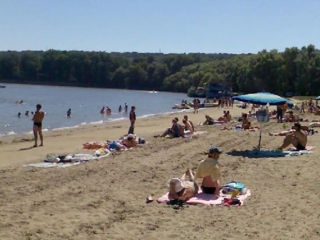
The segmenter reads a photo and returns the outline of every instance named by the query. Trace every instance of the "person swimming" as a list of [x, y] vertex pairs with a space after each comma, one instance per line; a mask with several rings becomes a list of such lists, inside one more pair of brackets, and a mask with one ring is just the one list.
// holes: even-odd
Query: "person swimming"
[[69, 108], [67, 112], [67, 118], [71, 118], [71, 108]]

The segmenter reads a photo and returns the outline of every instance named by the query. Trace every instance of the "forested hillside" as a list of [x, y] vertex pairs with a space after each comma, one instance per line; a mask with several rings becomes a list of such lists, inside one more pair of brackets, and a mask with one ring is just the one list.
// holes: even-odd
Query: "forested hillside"
[[290, 93], [302, 95], [320, 95], [320, 52], [312, 45], [300, 48], [287, 48], [283, 53], [275, 50], [269, 51], [264, 50], [256, 54], [205, 54], [201, 53], [181, 54], [139, 53], [117, 53], [74, 51], [58, 51], [54, 50], [44, 51], [26, 51], [18, 52], [12, 51], [0, 52], [0, 80], [24, 83], [35, 83], [44, 84], [115, 88], [142, 89], [150, 89], [185, 92], [192, 86], [197, 87], [212, 83], [232, 87], [234, 91], [240, 92], [269, 91], [280, 94]]

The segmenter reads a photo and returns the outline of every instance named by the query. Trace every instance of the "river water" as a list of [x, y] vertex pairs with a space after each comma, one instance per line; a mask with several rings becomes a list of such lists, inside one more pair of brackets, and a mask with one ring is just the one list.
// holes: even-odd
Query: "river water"
[[[32, 129], [32, 117], [31, 112], [35, 110], [35, 105], [39, 103], [46, 114], [43, 123], [43, 127], [44, 131], [53, 131], [68, 127], [75, 127], [88, 124], [100, 124], [106, 122], [114, 121], [125, 118], [128, 118], [128, 114], [123, 111], [119, 114], [118, 109], [121, 104], [123, 109], [126, 102], [129, 107], [129, 112], [131, 106], [135, 104], [137, 117], [144, 117], [152, 115], [173, 112], [172, 107], [175, 103], [180, 103], [182, 99], [188, 99], [187, 94], [164, 92], [141, 91], [110, 89], [87, 88], [73, 87], [49, 86], [17, 84], [0, 84], [6, 86], [6, 88], [0, 88], [0, 137], [10, 135], [25, 133], [29, 133]], [[112, 115], [100, 114], [100, 111], [103, 106], [109, 106], [112, 110]], [[72, 112], [71, 118], [67, 118], [66, 112], [70, 107]], [[25, 111], [30, 111], [29, 116], [25, 116]], [[23, 100], [23, 104], [15, 103], [19, 100]], [[17, 117], [20, 111], [21, 117]]]

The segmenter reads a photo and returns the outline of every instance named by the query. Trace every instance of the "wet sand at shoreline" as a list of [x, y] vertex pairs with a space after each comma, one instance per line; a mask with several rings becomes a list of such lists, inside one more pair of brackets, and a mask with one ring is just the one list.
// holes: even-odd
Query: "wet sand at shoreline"
[[[23, 167], [23, 164], [41, 162], [48, 153], [93, 153], [82, 149], [82, 144], [89, 141], [115, 140], [128, 131], [129, 120], [50, 133], [45, 133], [45, 146], [32, 149], [28, 149], [33, 143], [30, 136], [25, 137], [28, 141], [18, 139], [2, 140], [0, 160], [0, 239], [230, 239], [316, 239], [320, 238], [319, 175], [319, 133], [309, 137], [309, 145], [316, 146], [312, 154], [299, 156], [275, 158], [252, 158], [227, 155], [231, 151], [251, 150], [257, 145], [259, 132], [241, 131], [222, 131], [220, 126], [201, 126], [196, 129], [208, 133], [191, 138], [167, 139], [152, 137], [169, 127], [173, 117], [178, 116], [180, 120], [185, 113], [181, 113], [137, 119], [136, 134], [147, 139], [147, 144], [120, 154], [65, 169], [44, 169]], [[178, 211], [165, 204], [151, 203], [146, 205], [145, 198], [151, 194], [156, 198], [167, 192], [167, 179], [180, 176], [187, 167], [195, 170], [199, 162], [206, 157], [204, 153], [212, 145], [219, 146], [224, 152], [221, 157], [222, 183], [232, 180], [242, 181], [252, 192], [252, 196], [240, 207], [221, 207], [188, 206]], [[270, 122], [263, 125], [262, 149], [274, 149], [281, 144], [283, 137], [269, 137], [268, 132], [282, 132], [282, 124]], [[222, 115], [223, 109], [204, 109], [199, 114], [187, 113], [195, 124], [204, 120], [204, 114], [208, 113], [216, 119]], [[230, 110], [233, 117], [239, 116], [243, 110], [235, 107]], [[254, 120], [254, 127], [259, 124]]]

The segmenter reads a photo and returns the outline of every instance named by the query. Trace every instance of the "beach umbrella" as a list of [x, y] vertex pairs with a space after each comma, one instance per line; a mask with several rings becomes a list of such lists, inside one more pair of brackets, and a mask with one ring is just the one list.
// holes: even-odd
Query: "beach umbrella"
[[[246, 94], [244, 95], [234, 96], [233, 99], [240, 101], [254, 104], [265, 105], [267, 104], [272, 105], [279, 105], [287, 103], [291, 108], [294, 104], [290, 101], [277, 95], [267, 92], [257, 92], [259, 93]], [[260, 132], [259, 137], [258, 150], [260, 150], [261, 141], [262, 129], [262, 122], [264, 121], [268, 121], [268, 117], [263, 117], [259, 119], [257, 115], [257, 118], [260, 123]], [[267, 114], [262, 112], [264, 111], [261, 111], [262, 114]], [[259, 120], [262, 119], [261, 121]]]
[[316, 100], [320, 100], [320, 96], [319, 95], [316, 99]]
[[235, 96], [232, 98], [239, 101], [245, 102], [262, 105], [270, 104], [271, 105], [279, 105], [286, 103], [290, 106], [293, 106], [293, 103], [290, 101], [277, 95], [267, 92], [260, 92], [256, 93], [248, 94], [243, 95]]

